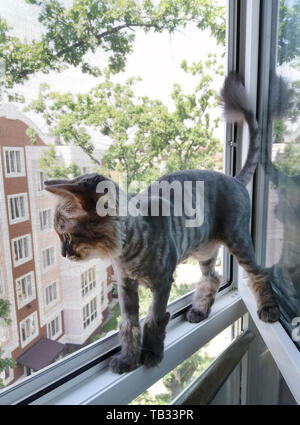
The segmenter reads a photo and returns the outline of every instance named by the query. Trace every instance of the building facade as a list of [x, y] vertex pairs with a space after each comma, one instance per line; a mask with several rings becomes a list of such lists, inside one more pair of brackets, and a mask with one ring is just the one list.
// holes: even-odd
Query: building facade
[[[109, 261], [95, 260], [83, 263], [73, 263], [60, 256], [60, 242], [53, 228], [53, 215], [56, 202], [55, 197], [44, 190], [44, 181], [46, 177], [40, 166], [40, 159], [47, 146], [44, 140], [48, 141], [28, 118], [18, 112], [12, 105], [0, 108], [0, 294], [0, 298], [9, 300], [11, 325], [7, 326], [0, 322], [0, 340], [2, 356], [14, 359], [17, 365], [14, 369], [6, 368], [1, 377], [5, 385], [44, 367], [68, 353], [68, 346], [82, 347], [94, 333], [99, 333], [108, 312], [112, 287], [111, 279], [112, 271]], [[65, 163], [78, 161], [82, 174], [91, 171], [92, 165], [89, 158], [78, 148], [60, 147], [59, 155]], [[33, 146], [25, 132], [28, 127], [33, 128], [38, 134], [36, 142]]]

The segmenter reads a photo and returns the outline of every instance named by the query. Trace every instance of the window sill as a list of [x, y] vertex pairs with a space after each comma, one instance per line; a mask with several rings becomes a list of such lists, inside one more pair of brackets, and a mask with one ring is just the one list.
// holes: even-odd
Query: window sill
[[285, 330], [282, 325], [278, 322], [271, 324], [265, 323], [258, 319], [256, 302], [252, 293], [247, 284], [247, 279], [242, 279], [239, 283], [239, 292], [258, 330], [276, 363], [289, 388], [298, 404], [300, 404], [300, 353], [290, 337]]

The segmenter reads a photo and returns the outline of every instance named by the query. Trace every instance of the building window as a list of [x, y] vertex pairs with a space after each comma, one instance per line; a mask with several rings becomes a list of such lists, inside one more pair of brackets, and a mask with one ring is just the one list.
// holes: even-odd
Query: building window
[[58, 299], [58, 285], [57, 280], [46, 287], [45, 290], [46, 304], [47, 306], [51, 304]]
[[24, 194], [20, 194], [16, 195], [8, 196], [8, 202], [9, 218], [10, 224], [12, 224], [23, 221], [28, 220], [28, 208], [27, 195], [25, 192]]
[[86, 295], [87, 293], [96, 287], [95, 268], [95, 266], [82, 273], [81, 276], [81, 290], [82, 296]]
[[59, 315], [49, 323], [47, 325], [47, 334], [48, 338], [52, 339], [56, 339], [61, 333], [62, 331], [61, 320], [61, 316]]
[[54, 265], [55, 263], [55, 247], [53, 246], [42, 250], [43, 268], [46, 269]]
[[4, 278], [2, 269], [0, 267], [0, 297], [4, 296]]
[[87, 305], [83, 307], [83, 325], [84, 329], [90, 325], [95, 319], [97, 316], [97, 304], [96, 297], [91, 301], [87, 304]]
[[28, 261], [32, 258], [31, 245], [31, 238], [29, 234], [28, 234], [12, 240], [13, 257], [15, 266], [18, 266]]
[[53, 229], [52, 228], [52, 213], [51, 209], [47, 209], [39, 212], [40, 228], [41, 231], [45, 231]]
[[34, 299], [35, 297], [34, 275], [33, 272], [31, 272], [21, 277], [16, 280], [16, 290], [17, 296], [18, 308], [22, 307]]
[[20, 322], [21, 345], [23, 347], [26, 345], [35, 338], [38, 334], [37, 311], [28, 316], [27, 318]]
[[45, 173], [41, 171], [38, 171], [37, 174], [37, 188], [38, 192], [42, 192], [44, 189], [44, 182], [46, 179]]
[[23, 176], [25, 175], [24, 158], [23, 149], [21, 148], [13, 148], [5, 147], [7, 148], [3, 148], [4, 152], [5, 162], [5, 169], [6, 177], [18, 177]]

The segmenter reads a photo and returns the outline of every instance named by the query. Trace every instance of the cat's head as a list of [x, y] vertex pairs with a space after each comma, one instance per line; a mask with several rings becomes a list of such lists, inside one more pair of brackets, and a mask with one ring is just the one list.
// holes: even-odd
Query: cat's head
[[51, 180], [45, 181], [45, 189], [55, 195], [58, 201], [56, 207], [54, 217], [54, 227], [61, 241], [61, 254], [72, 261], [87, 260], [94, 257], [104, 258], [117, 256], [120, 249], [120, 237], [119, 224], [117, 218], [108, 216], [102, 217], [97, 214], [96, 205], [98, 200], [101, 195], [96, 192], [97, 184], [108, 179], [100, 174], [93, 173], [78, 177], [72, 180]]

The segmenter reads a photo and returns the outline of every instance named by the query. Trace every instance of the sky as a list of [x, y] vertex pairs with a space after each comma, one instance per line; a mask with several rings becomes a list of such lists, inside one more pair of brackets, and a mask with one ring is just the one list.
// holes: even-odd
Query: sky
[[[194, 26], [190, 26], [171, 35], [166, 32], [159, 34], [152, 32], [145, 34], [140, 30], [136, 32], [136, 39], [133, 53], [128, 58], [125, 72], [118, 74], [116, 80], [123, 81], [132, 76], [142, 76], [142, 81], [136, 84], [136, 94], [141, 95], [147, 95], [151, 98], [163, 101], [168, 107], [172, 108], [171, 94], [174, 82], [178, 82], [184, 90], [192, 92], [196, 82], [191, 76], [187, 76], [180, 66], [184, 58], [190, 63], [205, 59], [210, 52], [221, 53], [222, 49], [210, 35], [208, 31], [201, 32]], [[39, 73], [26, 81], [22, 87], [18, 87], [18, 91], [25, 95], [26, 101], [36, 98], [40, 83], [47, 82], [52, 90], [64, 92], [68, 91], [75, 92], [86, 92], [99, 83], [98, 79], [81, 73], [78, 69], [70, 68], [60, 74], [53, 72], [47, 75]], [[13, 28], [14, 34], [21, 38], [25, 37], [29, 39], [38, 38], [43, 26], [37, 21], [38, 10], [36, 6], [26, 4], [24, 0], [0, 0], [0, 14]], [[41, 117], [31, 112], [26, 114], [45, 132], [47, 130]], [[222, 79], [218, 78], [215, 89], [220, 90], [222, 83]], [[101, 60], [101, 51], [92, 60]]]

